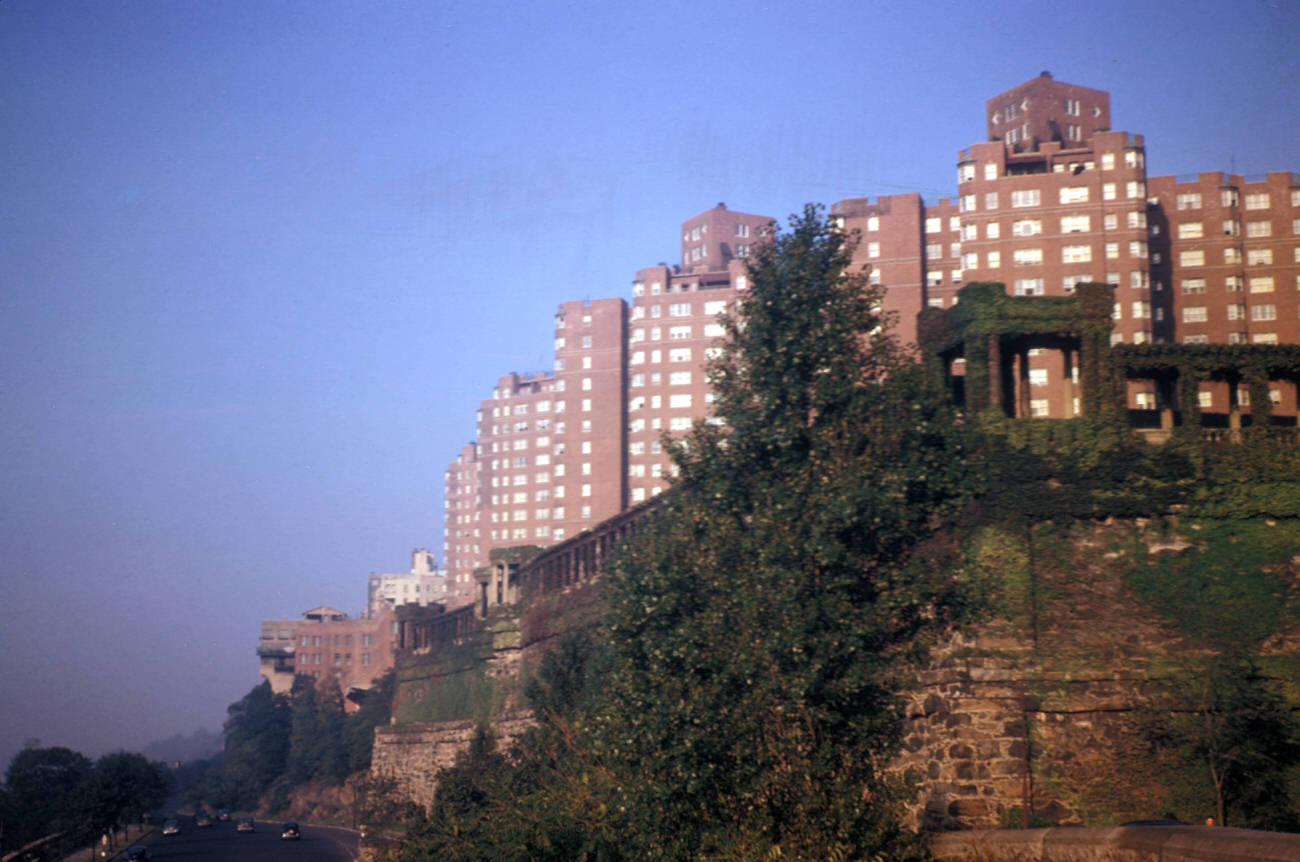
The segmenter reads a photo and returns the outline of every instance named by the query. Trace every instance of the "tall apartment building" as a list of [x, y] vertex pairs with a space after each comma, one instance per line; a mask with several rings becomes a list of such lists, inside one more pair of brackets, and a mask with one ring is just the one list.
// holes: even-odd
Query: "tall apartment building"
[[448, 608], [472, 601], [475, 568], [487, 565], [492, 549], [529, 544], [546, 546], [569, 537], [665, 489], [669, 460], [659, 441], [663, 432], [681, 432], [708, 413], [711, 396], [702, 367], [721, 329], [716, 319], [744, 288], [744, 258], [771, 221], [768, 217], [730, 211], [722, 204], [682, 223], [681, 265], [645, 267], [635, 275], [631, 308], [622, 298], [564, 302], [555, 313], [555, 370], [530, 376], [506, 375], [478, 411], [476, 440], [464, 448], [445, 473], [445, 565], [449, 580]]
[[717, 316], [732, 309], [738, 294], [746, 289], [746, 256], [773, 221], [768, 217], [731, 211], [722, 204], [682, 223], [681, 267], [660, 264], [639, 269], [634, 280], [629, 335], [627, 437], [628, 504], [636, 504], [656, 495], [666, 488], [671, 463], [660, 442], [663, 433], [684, 433], [696, 419], [709, 416], [713, 396], [705, 374], [705, 365], [723, 332]]
[[548, 546], [618, 513], [625, 505], [626, 303], [621, 299], [562, 302], [555, 315], [555, 370], [526, 376], [513, 373], [500, 378], [490, 398], [483, 401], [478, 412], [476, 438], [447, 469], [445, 483], [445, 563], [450, 581], [447, 607], [455, 607], [473, 600], [475, 568], [487, 565], [492, 549], [529, 544]]
[[[1285, 172], [1255, 178], [1206, 172], [1193, 178], [1147, 176], [1144, 137], [1112, 129], [1109, 93], [1056, 81], [1046, 72], [985, 102], [986, 140], [958, 151], [956, 196], [928, 204], [916, 193], [841, 200], [831, 210], [841, 227], [861, 233], [853, 263], [870, 268], [870, 280], [885, 287], [883, 310], [894, 314], [902, 342], [915, 342], [917, 313], [924, 307], [951, 308], [964, 282], [1000, 282], [1018, 296], [1067, 296], [1085, 281], [1115, 286], [1113, 343], [1300, 343], [1300, 176]], [[745, 258], [771, 220], [719, 206], [682, 223], [680, 265], [657, 264], [637, 270], [627, 321], [615, 323], [622, 300], [598, 300], [587, 311], [567, 302], [557, 315], [555, 372], [531, 378], [505, 377], [480, 412], [477, 441], [464, 449], [447, 471], [447, 567], [458, 602], [470, 600], [474, 570], [495, 546], [555, 542], [666, 489], [670, 465], [660, 435], [682, 432], [710, 412], [712, 397], [703, 367], [722, 332], [716, 319], [747, 288]], [[1030, 414], [1041, 417], [1078, 416], [1073, 359], [1030, 350], [1026, 372]], [[1206, 383], [1198, 396], [1203, 410], [1227, 411], [1227, 384]], [[1129, 407], [1159, 407], [1152, 383], [1130, 383]], [[1294, 390], [1270, 393], [1283, 410], [1295, 410]]]
[[[1214, 173], [1188, 180], [1172, 177], [1147, 178], [1143, 136], [1110, 129], [1109, 93], [1055, 81], [1045, 73], [986, 102], [986, 140], [959, 151], [957, 207], [946, 198], [929, 207], [914, 194], [842, 201], [832, 209], [845, 227], [862, 232], [855, 260], [873, 266], [872, 280], [887, 286], [885, 309], [898, 312], [901, 337], [913, 338], [915, 314], [921, 307], [951, 307], [962, 282], [998, 281], [1017, 296], [1069, 295], [1079, 283], [1099, 281], [1116, 287], [1113, 343], [1143, 344], [1158, 341], [1272, 343], [1300, 341], [1296, 290], [1300, 259], [1300, 183], [1293, 173], [1276, 173], [1250, 180]], [[1076, 416], [1079, 409], [1060, 382], [1078, 369], [1052, 366], [1031, 354], [1029, 373], [1033, 416]], [[1157, 395], [1149, 383], [1130, 384], [1129, 401], [1132, 408], [1155, 408]], [[1200, 399], [1204, 408], [1214, 409], [1226, 406], [1226, 385], [1206, 385]], [[1277, 392], [1284, 409], [1294, 395]]]

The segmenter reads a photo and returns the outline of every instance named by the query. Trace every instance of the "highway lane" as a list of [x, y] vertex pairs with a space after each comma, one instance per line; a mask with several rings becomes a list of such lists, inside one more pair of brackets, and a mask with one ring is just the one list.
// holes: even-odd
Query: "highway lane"
[[234, 820], [214, 822], [210, 827], [196, 828], [192, 819], [181, 817], [181, 835], [164, 836], [157, 830], [143, 842], [148, 845], [155, 861], [180, 860], [184, 862], [288, 862], [295, 860], [315, 862], [351, 862], [356, 859], [358, 841], [356, 832], [329, 827], [302, 825], [302, 839], [295, 841], [280, 841], [280, 822], [257, 821], [255, 833], [236, 833]]

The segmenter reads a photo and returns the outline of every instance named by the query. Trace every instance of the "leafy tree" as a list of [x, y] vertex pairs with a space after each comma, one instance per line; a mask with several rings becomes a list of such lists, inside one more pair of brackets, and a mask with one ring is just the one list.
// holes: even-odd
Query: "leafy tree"
[[136, 822], [142, 813], [152, 811], [162, 806], [171, 790], [172, 780], [165, 767], [160, 763], [149, 761], [143, 754], [119, 752], [102, 756], [96, 763], [93, 772], [84, 785], [83, 795], [84, 817], [97, 830], [105, 830], [122, 823]]
[[261, 796], [285, 771], [288, 758], [291, 717], [287, 700], [271, 691], [269, 682], [263, 681], [240, 700], [228, 707], [228, 718], [224, 725], [225, 741], [224, 757], [218, 778], [207, 788], [211, 793], [206, 799], [224, 807], [243, 810], [255, 810]]
[[963, 591], [933, 562], [915, 563], [938, 518], [966, 500], [968, 484], [954, 418], [889, 332], [878, 289], [849, 267], [853, 242], [811, 206], [759, 247], [750, 262], [750, 286], [739, 312], [726, 321], [728, 347], [708, 368], [723, 426], [701, 423], [672, 451], [681, 479], [660, 516], [627, 545], [607, 583], [610, 668], [601, 712], [600, 743], [623, 789], [630, 853], [639, 858], [863, 857], [877, 852], [903, 859], [915, 849], [896, 816], [907, 789], [882, 769], [900, 740], [899, 691], [907, 659], [963, 611]]
[[395, 672], [390, 669], [384, 676], [376, 680], [356, 712], [346, 718], [342, 732], [348, 773], [368, 772], [370, 766], [375, 727], [388, 724], [391, 714], [391, 706], [396, 686]]
[[454, 766], [438, 774], [439, 787], [430, 814], [412, 830], [398, 858], [403, 862], [423, 862], [437, 860], [553, 860], [557, 862], [622, 859], [613, 802], [616, 796], [611, 774], [596, 758], [588, 729], [586, 706], [598, 686], [592, 684], [596, 654], [591, 638], [581, 632], [564, 636], [555, 650], [544, 656], [536, 673], [525, 685], [539, 722], [516, 741], [508, 755], [497, 751], [493, 740], [481, 730]]
[[1201, 673], [1183, 675], [1178, 692], [1172, 692], [1164, 706], [1170, 711], [1148, 723], [1148, 735], [1163, 753], [1175, 806], [1200, 813], [1211, 805], [1218, 824], [1248, 828], [1293, 831], [1300, 827], [1300, 819], [1292, 806], [1288, 785], [1288, 772], [1300, 763], [1300, 727], [1274, 681], [1264, 678], [1250, 660], [1227, 657], [1213, 660]]
[[9, 810], [3, 827], [4, 847], [12, 849], [52, 834], [81, 826], [82, 789], [93, 769], [92, 762], [82, 754], [65, 747], [27, 747], [13, 757], [5, 774], [5, 796]]

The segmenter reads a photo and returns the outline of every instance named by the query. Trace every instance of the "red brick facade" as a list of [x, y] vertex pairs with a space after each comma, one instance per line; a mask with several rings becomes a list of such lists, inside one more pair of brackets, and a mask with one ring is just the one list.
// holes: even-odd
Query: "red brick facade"
[[[915, 342], [917, 313], [924, 307], [951, 308], [963, 283], [992, 280], [1016, 295], [1068, 296], [1080, 282], [1103, 282], [1115, 286], [1113, 343], [1183, 342], [1300, 343], [1300, 176], [1284, 172], [1256, 178], [1209, 173], [1190, 179], [1147, 176], [1143, 136], [1110, 129], [1109, 93], [1055, 81], [1047, 72], [986, 102], [987, 140], [958, 152], [958, 196], [927, 205], [916, 193], [845, 199], [831, 207], [840, 227], [860, 233], [854, 262], [869, 268], [871, 281], [886, 287], [883, 309], [894, 315], [903, 343]], [[477, 438], [447, 469], [445, 563], [456, 605], [472, 593], [474, 567], [485, 565], [490, 548], [522, 544], [552, 544], [665, 490], [670, 466], [660, 440], [709, 415], [712, 398], [703, 367], [721, 332], [716, 319], [746, 288], [745, 257], [771, 223], [768, 217], [734, 212], [721, 204], [681, 224], [681, 264], [648, 266], [636, 272], [630, 308], [618, 299], [563, 304], [557, 315], [555, 372], [531, 378], [505, 377], [480, 412]], [[1026, 402], [1033, 417], [1078, 416], [1072, 368], [1030, 351]], [[1153, 384], [1136, 382], [1129, 385], [1130, 408], [1157, 407]], [[1203, 410], [1227, 405], [1226, 384], [1205, 384], [1200, 397]], [[1295, 411], [1294, 387], [1271, 393], [1285, 411]]]

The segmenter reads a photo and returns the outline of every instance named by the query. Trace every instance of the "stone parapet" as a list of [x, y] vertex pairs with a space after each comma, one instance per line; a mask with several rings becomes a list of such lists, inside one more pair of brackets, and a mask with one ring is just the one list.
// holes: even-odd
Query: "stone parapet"
[[934, 836], [929, 844], [930, 858], [938, 862], [1092, 862], [1164, 862], [1300, 862], [1300, 836], [1240, 829], [1187, 826], [1122, 826], [1103, 828], [1064, 827], [1041, 829], [952, 832]]

